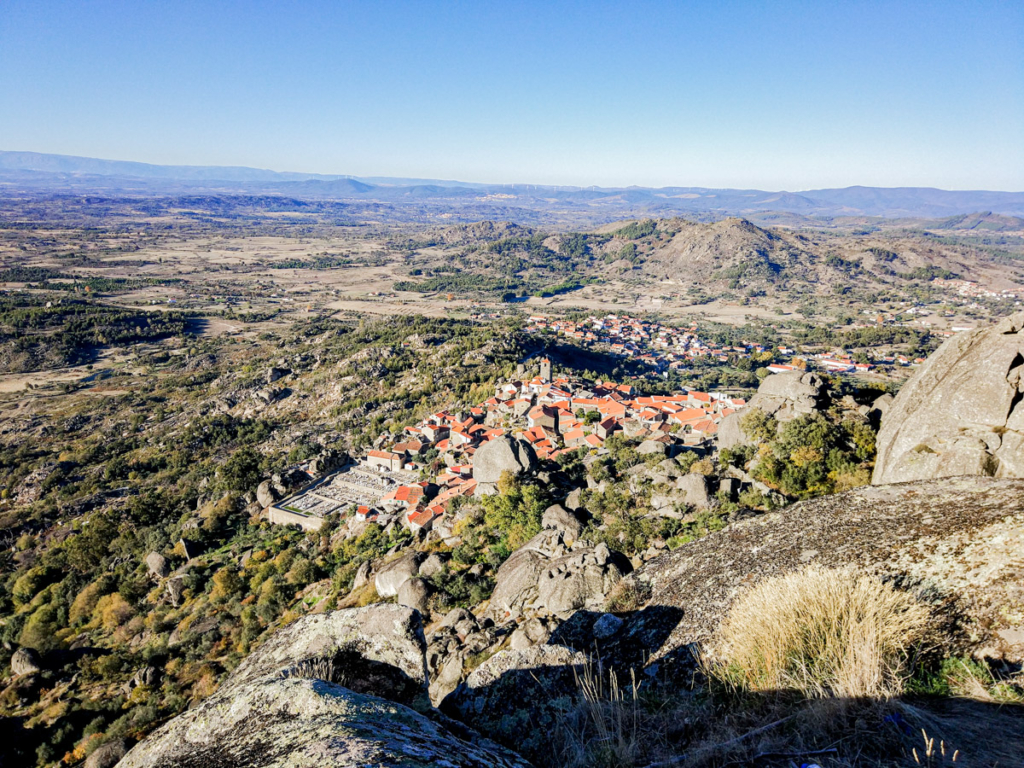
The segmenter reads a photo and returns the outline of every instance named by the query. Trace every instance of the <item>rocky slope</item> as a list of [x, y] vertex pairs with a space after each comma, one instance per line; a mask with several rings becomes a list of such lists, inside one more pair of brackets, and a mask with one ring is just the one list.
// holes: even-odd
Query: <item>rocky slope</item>
[[[617, 614], [584, 604], [544, 618], [522, 615], [492, 620], [459, 608], [425, 634], [417, 611], [391, 604], [305, 617], [275, 633], [239, 667], [213, 696], [152, 734], [123, 759], [121, 767], [200, 768], [205, 766], [422, 765], [461, 766], [551, 764], [550, 733], [583, 702], [580, 681], [592, 668], [671, 687], [690, 678], [694, 649], [711, 638], [736, 596], [762, 580], [813, 564], [850, 568], [899, 583], [933, 606], [937, 641], [946, 652], [964, 652], [1017, 664], [1024, 658], [1024, 480], [960, 477], [861, 489], [797, 504], [781, 511], [744, 520], [651, 561], [619, 582], [612, 595]], [[484, 660], [468, 664], [471, 653], [482, 653]], [[440, 713], [427, 703], [428, 686]]]
[[963, 622], [948, 641], [990, 656], [998, 656], [1017, 662], [1024, 657], [1024, 481], [964, 477], [859, 489], [801, 503], [733, 525], [650, 562], [623, 581], [645, 597], [648, 605], [678, 607], [682, 616], [660, 649], [650, 649], [654, 661], [689, 645], [709, 640], [736, 596], [765, 578], [797, 570], [814, 563], [830, 567], [849, 567], [899, 581], [930, 599], [939, 616]]

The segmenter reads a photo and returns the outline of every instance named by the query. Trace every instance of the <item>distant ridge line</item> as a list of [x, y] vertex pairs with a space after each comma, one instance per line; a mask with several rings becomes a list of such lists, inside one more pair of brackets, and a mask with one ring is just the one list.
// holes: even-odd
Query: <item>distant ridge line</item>
[[513, 195], [517, 206], [533, 209], [581, 209], [658, 216], [686, 213], [742, 214], [775, 211], [811, 216], [872, 216], [890, 218], [922, 217], [939, 218], [984, 212], [1010, 216], [1024, 216], [1024, 192], [977, 190], [945, 190], [928, 187], [870, 187], [858, 185], [841, 188], [788, 191], [674, 186], [657, 188], [634, 186], [618, 187], [485, 183], [393, 177], [365, 177], [277, 171], [239, 166], [164, 165], [20, 151], [0, 151], [0, 191], [101, 191], [148, 195], [205, 192], [216, 194], [272, 194], [319, 199], [353, 199], [457, 206], [467, 204], [497, 204]]

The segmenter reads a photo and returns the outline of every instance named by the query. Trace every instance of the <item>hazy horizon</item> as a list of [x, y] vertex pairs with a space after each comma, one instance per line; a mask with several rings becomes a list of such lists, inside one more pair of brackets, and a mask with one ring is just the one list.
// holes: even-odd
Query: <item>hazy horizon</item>
[[217, 168], [247, 170], [276, 174], [294, 174], [298, 176], [328, 178], [345, 178], [359, 181], [404, 182], [467, 184], [494, 187], [553, 187], [578, 190], [599, 189], [683, 189], [730, 190], [737, 191], [754, 190], [767, 193], [792, 194], [828, 190], [840, 190], [861, 188], [870, 189], [933, 189], [943, 192], [995, 192], [1011, 194], [1024, 193], [1024, 189], [960, 189], [906, 185], [889, 187], [874, 185], [848, 184], [832, 187], [797, 187], [786, 189], [760, 189], [749, 185], [733, 187], [710, 187], [680, 183], [654, 187], [637, 184], [607, 185], [545, 184], [530, 182], [508, 182], [499, 180], [465, 179], [451, 176], [432, 178], [415, 177], [408, 175], [387, 176], [380, 174], [359, 175], [342, 173], [325, 173], [317, 171], [298, 171], [288, 168], [266, 168], [250, 166], [226, 165], [222, 163], [203, 165], [186, 163], [169, 165], [135, 160], [128, 158], [103, 158], [46, 153], [29, 150], [0, 148], [0, 153], [20, 153], [72, 159], [151, 166], [157, 168], [173, 168], [206, 169]]

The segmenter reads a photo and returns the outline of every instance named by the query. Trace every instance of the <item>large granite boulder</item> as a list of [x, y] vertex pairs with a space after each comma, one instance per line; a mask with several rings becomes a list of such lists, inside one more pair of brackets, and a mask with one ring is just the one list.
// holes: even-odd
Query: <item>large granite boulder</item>
[[1024, 560], [1024, 480], [1004, 480], [982, 477], [962, 477], [893, 485], [866, 487], [793, 505], [782, 510], [743, 520], [652, 560], [624, 579], [618, 589], [641, 595], [648, 606], [677, 608], [680, 618], [660, 646], [648, 648], [651, 661], [710, 638], [738, 594], [762, 580], [817, 564], [827, 567], [850, 567], [913, 587], [961, 629], [948, 643], [1015, 663], [1024, 660], [1024, 582], [1020, 565]]
[[510, 751], [472, 735], [457, 724], [447, 723], [441, 716], [427, 717], [399, 703], [350, 690], [336, 683], [301, 677], [266, 676], [232, 687], [229, 695], [219, 693], [163, 726], [130, 751], [118, 765], [122, 768], [192, 768], [196, 766], [217, 766], [221, 768], [338, 768], [356, 766], [378, 766], [384, 768], [432, 768], [439, 765], [454, 768], [529, 768], [525, 761]]
[[548, 563], [537, 582], [537, 598], [532, 607], [535, 611], [550, 614], [562, 614], [581, 609], [597, 609], [603, 605], [607, 596], [618, 581], [632, 569], [627, 559], [613, 555], [604, 543], [599, 543], [596, 547], [577, 548], [566, 555]]
[[381, 567], [376, 574], [374, 581], [377, 593], [382, 597], [393, 597], [398, 595], [400, 589], [405, 582], [419, 575], [420, 566], [425, 557], [422, 553], [414, 551], [402, 556], [395, 560]]
[[14, 675], [30, 675], [41, 671], [41, 663], [38, 654], [33, 648], [23, 647], [15, 651], [11, 658], [11, 670]]
[[767, 376], [762, 382], [757, 392], [748, 403], [748, 408], [729, 415], [720, 421], [717, 436], [719, 449], [732, 448], [752, 442], [742, 429], [741, 420], [750, 408], [757, 408], [774, 417], [779, 424], [827, 408], [830, 402], [830, 395], [827, 383], [819, 374], [799, 371], [791, 371]]
[[270, 674], [291, 674], [311, 666], [327, 665], [333, 669], [333, 677], [355, 692], [371, 694], [416, 707], [426, 706], [427, 681], [424, 657], [426, 646], [421, 617], [411, 608], [390, 604], [377, 604], [361, 608], [308, 615], [272, 633], [258, 649], [243, 661], [220, 690], [225, 690]]
[[570, 545], [578, 539], [584, 530], [584, 522], [578, 514], [569, 511], [563, 506], [558, 503], [547, 508], [543, 514], [541, 524], [544, 529], [554, 529], [562, 532], [564, 541]]
[[171, 570], [166, 558], [156, 552], [150, 552], [145, 559], [148, 574], [151, 578], [158, 579], [166, 578], [170, 574]]
[[627, 559], [609, 551], [606, 545], [591, 546], [583, 542], [576, 542], [570, 548], [563, 531], [552, 528], [544, 530], [511, 555], [497, 570], [494, 590], [490, 600], [490, 610], [499, 619], [521, 616], [528, 612], [543, 615], [557, 614], [579, 609], [599, 607], [612, 588], [632, 568]]
[[802, 414], [808, 414], [821, 409], [829, 400], [827, 383], [819, 374], [796, 371], [768, 375], [762, 382], [757, 392], [749, 404], [775, 416], [778, 421], [788, 421]]
[[269, 479], [260, 483], [256, 491], [256, 498], [261, 507], [265, 508], [274, 505], [280, 499], [280, 495]]
[[504, 472], [508, 472], [517, 477], [533, 472], [537, 465], [536, 453], [530, 444], [524, 440], [507, 435], [503, 435], [492, 439], [477, 450], [472, 459], [473, 475], [478, 484], [476, 491], [477, 495], [486, 495], [496, 492], [496, 486]]
[[570, 550], [565, 542], [563, 533], [556, 529], [547, 529], [538, 534], [507, 558], [497, 570], [494, 589], [490, 599], [490, 608], [497, 613], [507, 613], [514, 616], [522, 614], [526, 607], [535, 600], [537, 585], [548, 563], [566, 554]]
[[417, 610], [421, 615], [429, 616], [429, 609], [430, 587], [425, 579], [416, 577], [406, 580], [399, 588], [397, 595], [397, 604]]
[[450, 611], [428, 636], [427, 665], [430, 678], [430, 697], [435, 706], [456, 688], [477, 665], [480, 659], [488, 657], [505, 646], [507, 637], [513, 630], [513, 625], [498, 626], [486, 617], [479, 620], [467, 610], [458, 608]]
[[127, 751], [127, 747], [126, 742], [122, 739], [118, 739], [106, 743], [97, 748], [86, 760], [84, 764], [84, 768], [113, 768], [125, 755]]
[[961, 475], [984, 475], [1000, 477], [1024, 477], [1024, 389], [1024, 311], [985, 329], [961, 333], [945, 342], [907, 382], [883, 415], [872, 482], [878, 484]]
[[707, 480], [704, 475], [696, 473], [688, 473], [678, 478], [675, 483], [676, 489], [682, 493], [684, 502], [690, 507], [703, 508], [709, 507], [711, 503], [711, 498], [709, 494]]
[[585, 655], [562, 646], [538, 645], [522, 650], [503, 650], [493, 656], [472, 672], [462, 684], [441, 703], [442, 711], [468, 724], [486, 736], [515, 749], [526, 757], [550, 764], [551, 732], [558, 719], [583, 699], [578, 680], [583, 676], [588, 660]]
[[426, 701], [425, 643], [418, 613], [395, 605], [377, 605], [366, 608], [308, 616], [272, 634], [231, 676], [213, 696], [163, 726], [130, 751], [119, 764], [123, 768], [193, 768], [206, 765], [227, 768], [323, 768], [362, 765], [417, 768], [446, 765], [454, 768], [529, 767], [521, 758], [430, 709]]

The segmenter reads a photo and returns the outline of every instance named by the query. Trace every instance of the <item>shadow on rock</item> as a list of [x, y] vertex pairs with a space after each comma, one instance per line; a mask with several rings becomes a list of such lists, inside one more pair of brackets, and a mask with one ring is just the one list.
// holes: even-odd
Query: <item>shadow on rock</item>
[[643, 679], [662, 682], [679, 682], [684, 676], [688, 682], [693, 668], [693, 656], [685, 646], [663, 656], [658, 656], [659, 651], [682, 619], [683, 609], [672, 606], [650, 606], [640, 610], [616, 614], [601, 613], [592, 611], [578, 611], [556, 629], [547, 643], [583, 652], [605, 671], [613, 671], [620, 679], [628, 680], [631, 674], [635, 674], [639, 683]]
[[651, 685], [685, 678], [688, 683], [694, 668], [692, 655], [685, 649], [652, 662], [652, 658], [680, 621], [682, 609], [664, 606], [656, 606], [618, 615], [588, 611], [578, 611], [555, 631], [547, 644], [500, 651], [482, 664], [440, 704], [443, 712], [466, 723], [487, 737], [515, 749], [529, 759], [540, 764], [550, 764], [551, 733], [583, 700], [587, 680], [606, 677], [611, 670], [625, 683], [634, 672], [638, 683]]

